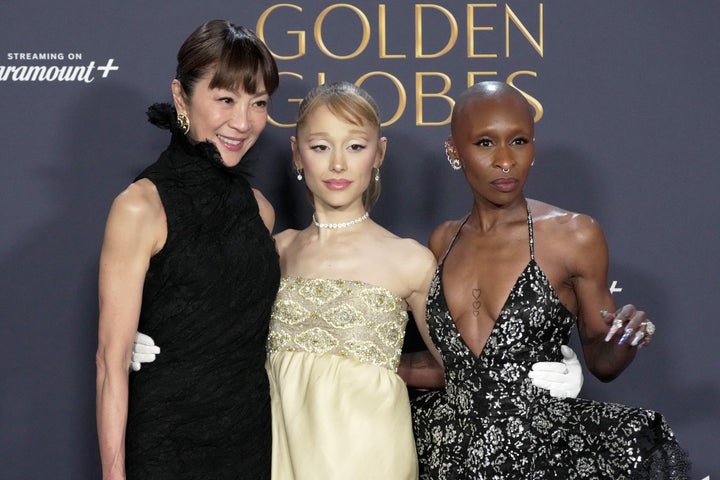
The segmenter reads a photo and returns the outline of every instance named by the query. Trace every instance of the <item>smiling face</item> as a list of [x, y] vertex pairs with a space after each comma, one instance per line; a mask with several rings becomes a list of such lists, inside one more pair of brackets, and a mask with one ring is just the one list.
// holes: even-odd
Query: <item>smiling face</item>
[[210, 88], [210, 83], [214, 74], [212, 70], [201, 77], [194, 87], [191, 98], [186, 96], [179, 81], [175, 80], [172, 84], [173, 97], [177, 111], [186, 113], [190, 122], [189, 137], [196, 141], [210, 141], [216, 146], [225, 165], [231, 167], [237, 165], [253, 144], [255, 144], [267, 121], [267, 106], [269, 99], [261, 77], [257, 78], [257, 92], [250, 94], [241, 89], [235, 90], [220, 88]]
[[535, 155], [534, 140], [534, 124], [531, 109], [520, 93], [502, 90], [495, 92], [480, 92], [462, 99], [453, 117], [452, 134], [449, 140], [449, 155], [454, 155], [461, 160], [466, 178], [476, 196], [498, 205], [506, 204], [522, 196], [522, 191]]
[[373, 178], [373, 168], [379, 168], [384, 156], [386, 139], [379, 136], [378, 127], [367, 122], [356, 124], [332, 112], [327, 105], [319, 105], [304, 117], [304, 122], [298, 127], [297, 135], [291, 138], [295, 166], [304, 170], [306, 185], [312, 194], [315, 209], [317, 213], [338, 210], [360, 214], [364, 211], [363, 196]]

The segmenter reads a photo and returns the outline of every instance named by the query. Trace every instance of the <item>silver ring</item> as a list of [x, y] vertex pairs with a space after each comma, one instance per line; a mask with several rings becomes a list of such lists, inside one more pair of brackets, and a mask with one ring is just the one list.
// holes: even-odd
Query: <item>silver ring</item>
[[631, 346], [637, 346], [646, 336], [649, 337], [645, 332], [638, 330], [634, 335], [631, 344]]
[[503, 173], [504, 174], [508, 174], [510, 173], [510, 169], [502, 168], [501, 169]]
[[645, 330], [648, 336], [651, 336], [655, 334], [656, 328], [654, 324], [650, 321], [649, 320], [645, 322], [643, 322], [643, 323], [645, 327]]

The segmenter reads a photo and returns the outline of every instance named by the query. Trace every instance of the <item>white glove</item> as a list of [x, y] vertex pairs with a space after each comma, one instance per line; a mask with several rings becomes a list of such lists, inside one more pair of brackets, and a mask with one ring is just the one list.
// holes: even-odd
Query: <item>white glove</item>
[[137, 332], [132, 352], [130, 367], [133, 371], [140, 371], [142, 363], [149, 363], [155, 361], [156, 355], [160, 353], [160, 347], [155, 345], [154, 341], [150, 336]]
[[528, 375], [532, 380], [533, 385], [550, 391], [551, 397], [561, 398], [570, 397], [575, 398], [580, 391], [583, 383], [583, 377], [582, 368], [576, 355], [572, 349], [568, 346], [562, 344], [561, 349], [564, 358], [562, 362], [539, 362], [534, 364]]

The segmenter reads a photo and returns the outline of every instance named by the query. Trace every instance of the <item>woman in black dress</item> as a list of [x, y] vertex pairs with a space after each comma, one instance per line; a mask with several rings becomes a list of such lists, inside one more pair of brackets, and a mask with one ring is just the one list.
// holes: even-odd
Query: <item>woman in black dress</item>
[[[148, 112], [151, 123], [172, 132], [170, 146], [115, 199], [108, 217], [100, 261], [99, 290], [100, 303], [97, 363], [97, 420], [103, 479], [203, 479], [270, 478], [270, 392], [264, 366], [270, 309], [279, 285], [278, 257], [270, 234], [275, 217], [271, 205], [247, 181], [246, 155], [266, 125], [268, 99], [278, 86], [278, 70], [270, 52], [253, 32], [225, 21], [215, 20], [203, 24], [190, 35], [179, 50], [176, 78], [171, 82], [174, 105], [154, 104]], [[163, 345], [163, 355], [141, 375], [127, 376], [134, 335], [138, 327]]]
[[587, 366], [594, 375], [605, 381], [612, 380], [632, 362], [639, 346], [647, 344], [656, 329], [645, 313], [628, 304], [617, 311], [607, 285], [608, 250], [601, 229], [592, 218], [524, 197], [523, 188], [534, 162], [534, 120], [530, 105], [519, 91], [501, 82], [482, 82], [470, 88], [458, 99], [452, 114], [452, 133], [446, 146], [448, 159], [455, 170], [462, 170], [473, 194], [472, 209], [463, 219], [444, 223], [433, 232], [429, 244], [439, 263], [429, 294], [426, 319], [432, 342], [437, 346], [444, 365], [446, 388], [415, 399], [413, 416], [418, 452], [425, 479], [448, 479], [522, 480], [535, 479], [687, 479], [689, 462], [661, 414], [653, 411], [575, 398], [557, 399], [532, 385], [526, 376], [534, 362], [558, 360], [573, 326], [577, 323]]

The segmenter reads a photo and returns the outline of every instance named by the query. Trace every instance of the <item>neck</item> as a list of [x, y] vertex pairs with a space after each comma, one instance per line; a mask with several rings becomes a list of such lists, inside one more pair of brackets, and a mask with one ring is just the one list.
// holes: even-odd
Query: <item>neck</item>
[[489, 232], [501, 225], [522, 221], [526, 218], [528, 206], [526, 198], [521, 198], [517, 201], [506, 205], [496, 205], [492, 204], [475, 202], [471, 210], [469, 222], [482, 231]]

